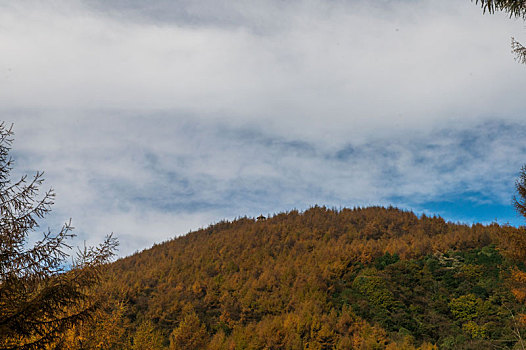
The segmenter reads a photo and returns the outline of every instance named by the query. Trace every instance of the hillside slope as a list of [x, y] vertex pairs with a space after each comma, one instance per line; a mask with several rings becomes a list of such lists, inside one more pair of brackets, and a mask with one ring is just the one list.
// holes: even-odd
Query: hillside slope
[[522, 330], [522, 291], [523, 265], [519, 262], [522, 243], [522, 230], [506, 226], [464, 225], [449, 223], [438, 217], [418, 217], [413, 213], [391, 208], [378, 207], [336, 210], [316, 206], [304, 212], [293, 211], [258, 220], [246, 218], [220, 223], [161, 244], [111, 264], [103, 292], [111, 302], [102, 325], [120, 328], [119, 339], [107, 340], [107, 345], [141, 348], [143, 342], [150, 341], [146, 348], [200, 349], [335, 349], [434, 348], [454, 349], [509, 348], [520, 345]]

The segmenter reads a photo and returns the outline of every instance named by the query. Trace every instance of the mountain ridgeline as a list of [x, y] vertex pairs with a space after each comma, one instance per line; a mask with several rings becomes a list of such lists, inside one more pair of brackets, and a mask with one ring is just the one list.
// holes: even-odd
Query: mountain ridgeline
[[68, 348], [88, 348], [97, 342], [109, 349], [354, 349], [457, 349], [522, 348], [525, 325], [526, 276], [525, 269], [526, 239], [522, 228], [497, 225], [465, 225], [446, 222], [440, 217], [420, 216], [394, 208], [375, 207], [335, 210], [322, 207], [314, 207], [304, 212], [292, 211], [260, 219], [243, 218], [230, 222], [221, 222], [152, 247], [109, 265], [106, 281], [99, 292], [105, 307], [93, 321], [70, 332]]

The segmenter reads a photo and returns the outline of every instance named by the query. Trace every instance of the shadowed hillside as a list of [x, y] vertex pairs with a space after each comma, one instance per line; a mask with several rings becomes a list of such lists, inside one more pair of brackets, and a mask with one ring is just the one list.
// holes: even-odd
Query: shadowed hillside
[[435, 348], [453, 349], [510, 348], [521, 343], [523, 302], [526, 296], [522, 291], [521, 279], [526, 280], [521, 256], [522, 236], [520, 229], [495, 224], [471, 226], [449, 223], [438, 217], [418, 217], [411, 212], [379, 207], [337, 210], [315, 207], [303, 212], [293, 211], [259, 219], [242, 218], [231, 222], [222, 222], [164, 243], [116, 262], [110, 266], [108, 280], [102, 291], [109, 302], [97, 325], [75, 330], [77, 338], [81, 335], [92, 341], [103, 333], [95, 330], [114, 328], [121, 330], [104, 341], [109, 348], [234, 349], [334, 349]]

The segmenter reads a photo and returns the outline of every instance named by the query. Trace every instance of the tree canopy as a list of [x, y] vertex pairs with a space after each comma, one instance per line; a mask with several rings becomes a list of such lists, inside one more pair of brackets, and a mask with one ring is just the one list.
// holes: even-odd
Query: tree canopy
[[[111, 264], [101, 289], [112, 305], [124, 305], [124, 312], [110, 308], [100, 320], [109, 330], [114, 323], [113, 315], [121, 315], [120, 325], [125, 330], [110, 343], [105, 335], [107, 349], [151, 348], [176, 349], [430, 349], [475, 349], [520, 347], [526, 331], [526, 289], [521, 281], [526, 279], [524, 230], [510, 226], [448, 223], [439, 217], [431, 217], [393, 208], [373, 207], [335, 210], [322, 207], [314, 207], [304, 212], [293, 211], [271, 215], [265, 220], [243, 218], [230, 222], [222, 222], [157, 245]], [[99, 341], [96, 333], [89, 340], [94, 347]], [[90, 334], [90, 330], [80, 328], [78, 334]]]

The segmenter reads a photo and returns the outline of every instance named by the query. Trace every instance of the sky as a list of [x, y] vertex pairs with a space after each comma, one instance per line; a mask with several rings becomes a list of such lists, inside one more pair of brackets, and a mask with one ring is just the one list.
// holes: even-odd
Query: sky
[[526, 159], [526, 66], [516, 63], [510, 49], [511, 36], [526, 42], [525, 23], [502, 14], [483, 15], [479, 6], [468, 0], [369, 0], [167, 1], [112, 0], [0, 1], [0, 119], [14, 124], [15, 139], [11, 153], [16, 162], [13, 177], [45, 171], [44, 189], [52, 187], [57, 195], [53, 210], [42, 225], [56, 230], [71, 217], [78, 241], [96, 245], [111, 231], [120, 240], [119, 257], [222, 220], [265, 215], [319, 205], [337, 208], [375, 205], [392, 206], [468, 224], [476, 222], [523, 225], [524, 220], [513, 211], [514, 182]]

